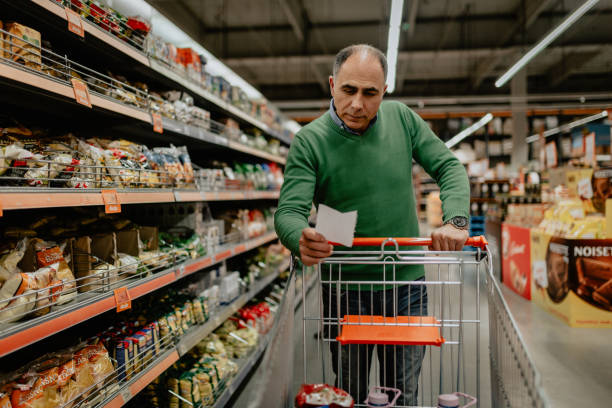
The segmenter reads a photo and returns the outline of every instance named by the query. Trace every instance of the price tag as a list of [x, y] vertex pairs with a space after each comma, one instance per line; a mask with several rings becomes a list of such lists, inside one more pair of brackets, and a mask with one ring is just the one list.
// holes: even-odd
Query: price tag
[[156, 113], [152, 113], [153, 127], [154, 132], [156, 132], [162, 134], [163, 132], [163, 124], [162, 120], [161, 115]]
[[121, 206], [119, 198], [115, 190], [102, 190], [101, 192], [103, 201], [105, 206], [105, 213], [109, 214], [116, 213], [121, 213]]
[[80, 37], [84, 37], [84, 31], [83, 22], [80, 15], [67, 7], [65, 9], [68, 25], [68, 29], [72, 32], [80, 36]]
[[71, 80], [75, 97], [76, 102], [90, 108], [92, 107], [88, 90], [87, 84], [84, 82], [76, 78], [72, 78]]
[[127, 287], [122, 287], [114, 290], [114, 295], [116, 303], [116, 312], [122, 312], [126, 310], [131, 309], [131, 299]]

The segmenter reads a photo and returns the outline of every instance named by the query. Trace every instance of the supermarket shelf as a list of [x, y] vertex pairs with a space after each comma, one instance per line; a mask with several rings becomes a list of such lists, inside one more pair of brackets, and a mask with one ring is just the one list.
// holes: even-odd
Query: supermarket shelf
[[[31, 209], [86, 206], [103, 205], [101, 191], [97, 189], [85, 190], [79, 190], [19, 187], [0, 187], [0, 204], [3, 210]], [[143, 189], [133, 189], [129, 190], [116, 190], [121, 204], [167, 203], [174, 202], [254, 200], [269, 199], [279, 199], [280, 191], [234, 191], [204, 192], [193, 190], [149, 189], [152, 191], [143, 191]]]
[[[57, 307], [54, 311], [41, 317], [14, 324], [5, 328], [0, 327], [0, 358], [15, 351], [96, 316], [107, 311], [114, 309], [116, 306], [113, 291], [103, 293], [79, 295], [79, 299], [71, 303]], [[270, 232], [263, 236], [246, 242], [224, 248], [221, 252], [177, 265], [145, 278], [136, 280], [125, 285], [132, 300], [145, 295], [179, 280], [204, 268], [218, 263], [225, 259], [241, 254], [276, 239], [276, 233]], [[217, 257], [222, 253], [224, 257]]]
[[[39, 93], [49, 93], [66, 98], [66, 102], [72, 103], [76, 109], [79, 105], [74, 99], [74, 92], [72, 87], [61, 80], [23, 68], [19, 66], [0, 62], [0, 77], [10, 80], [16, 85], [32, 87]], [[182, 136], [230, 149], [257, 157], [283, 164], [287, 161], [282, 157], [228, 140], [227, 138], [204, 129], [167, 118], [162, 118], [162, 125], [165, 131], [172, 132]], [[152, 125], [151, 113], [118, 102], [113, 99], [91, 91], [90, 100], [93, 107], [124, 116]]]
[[209, 102], [217, 106], [227, 113], [242, 121], [258, 128], [277, 139], [282, 141], [287, 144], [291, 142], [280, 134], [272, 129], [266, 124], [239, 109], [206, 90], [196, 83], [174, 71], [165, 64], [151, 57], [150, 62], [150, 67], [155, 71], [170, 79]]
[[[150, 66], [148, 58], [144, 53], [129, 45], [115, 36], [112, 35], [95, 25], [84, 19], [82, 19], [85, 33], [93, 36], [115, 49], [129, 57], [148, 67]], [[66, 12], [62, 6], [50, 0], [30, 0], [35, 4], [44, 9], [54, 14], [61, 19], [66, 20]]]
[[[10, 80], [19, 85], [25, 85], [36, 89], [43, 92], [48, 92], [68, 98], [74, 102], [75, 106], [78, 105], [74, 98], [74, 93], [73, 88], [64, 82], [44, 74], [39, 74], [27, 69], [23, 69], [15, 65], [10, 65], [6, 63], [0, 63], [0, 77]], [[93, 107], [100, 108], [114, 113], [119, 114], [151, 124], [152, 124], [151, 116], [148, 112], [123, 104], [117, 102], [112, 99], [94, 92], [90, 92], [90, 101]]]
[[227, 148], [254, 156], [262, 158], [282, 164], [286, 162], [285, 158], [271, 154], [267, 152], [244, 145], [233, 141], [229, 141], [226, 137], [209, 131], [205, 129], [174, 120], [162, 117], [162, 122], [164, 131], [170, 131], [179, 135], [188, 137], [202, 141], [219, 146]]
[[272, 336], [270, 332], [260, 341], [256, 349], [247, 357], [243, 361], [238, 363], [240, 367], [239, 371], [215, 402], [211, 407], [218, 408], [225, 407], [231, 398], [241, 385], [242, 384], [257, 362], [266, 350]]
[[[140, 50], [130, 45], [98, 26], [87, 20], [82, 18], [83, 25], [86, 35], [85, 41], [87, 41], [87, 35], [93, 36], [108, 48], [108, 51], [121, 53], [140, 63], [145, 68], [187, 89], [201, 98], [244, 123], [247, 123], [260, 129], [271, 136], [287, 144], [292, 142], [278, 132], [271, 128], [265, 123], [232, 105], [206, 90], [198, 84], [174, 71], [162, 62], [153, 58], [149, 58], [147, 54]], [[31, 2], [47, 12], [51, 13], [62, 20], [66, 21], [66, 15], [63, 7], [52, 0], [31, 0]], [[70, 33], [66, 30], [67, 35], [75, 35]]]
[[229, 147], [235, 150], [250, 154], [255, 156], [273, 161], [282, 164], [286, 164], [286, 159], [278, 156], [273, 155], [269, 153], [260, 150], [229, 140]]
[[282, 265], [275, 271], [256, 282], [250, 290], [239, 297], [230, 304], [216, 313], [214, 317], [209, 320], [200, 327], [199, 326], [183, 336], [177, 345], [177, 349], [180, 356], [183, 356], [203, 339], [211, 333], [225, 321], [245, 305], [260, 292], [277, 278], [284, 269]]
[[178, 353], [174, 347], [161, 354], [153, 360], [146, 370], [139, 373], [125, 385], [119, 389], [115, 395], [111, 397], [98, 406], [106, 408], [117, 408], [123, 406], [133, 397], [141, 391], [156, 378], [176, 362], [179, 358]]
[[[122, 406], [141, 391], [156, 378], [224, 322], [275, 280], [283, 269], [282, 266], [273, 273], [256, 282], [253, 288], [228, 305], [216, 311], [215, 316], [199, 327], [193, 329], [188, 333], [182, 336], [176, 346], [159, 356], [149, 367], [120, 389], [113, 397], [109, 397], [101, 406], [105, 408], [113, 408]], [[230, 396], [236, 390], [233, 385], [237, 386], [264, 351], [269, 341], [269, 335], [260, 343], [257, 349], [247, 359], [247, 363], [243, 365], [240, 373], [234, 379], [226, 391], [231, 390]], [[242, 374], [241, 380], [237, 381]]]

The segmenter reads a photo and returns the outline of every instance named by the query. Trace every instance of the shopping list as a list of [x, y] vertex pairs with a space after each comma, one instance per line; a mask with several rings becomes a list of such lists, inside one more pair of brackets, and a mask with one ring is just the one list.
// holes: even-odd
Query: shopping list
[[340, 244], [347, 247], [352, 247], [357, 219], [357, 211], [352, 211], [343, 213], [320, 203], [317, 213], [317, 221], [315, 229], [318, 233], [322, 234], [328, 241]]

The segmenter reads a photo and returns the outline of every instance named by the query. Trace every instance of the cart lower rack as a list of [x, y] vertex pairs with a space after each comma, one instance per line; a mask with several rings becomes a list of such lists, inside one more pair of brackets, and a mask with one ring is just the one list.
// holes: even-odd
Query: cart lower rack
[[[336, 251], [317, 267], [317, 280], [314, 293], [318, 301], [317, 312], [309, 313], [303, 307], [303, 383], [327, 383], [343, 389], [355, 399], [355, 407], [379, 406], [398, 407], [438, 407], [438, 396], [445, 394], [468, 395], [473, 397], [472, 402], [481, 407], [547, 407], [545, 400], [539, 390], [539, 378], [493, 275], [491, 254], [483, 237], [470, 238], [466, 244], [476, 247], [476, 251], [442, 252], [426, 251], [412, 247], [429, 246], [432, 240], [419, 238], [357, 238], [351, 251]], [[489, 314], [480, 313], [488, 307]], [[481, 297], [481, 286], [486, 295]]]

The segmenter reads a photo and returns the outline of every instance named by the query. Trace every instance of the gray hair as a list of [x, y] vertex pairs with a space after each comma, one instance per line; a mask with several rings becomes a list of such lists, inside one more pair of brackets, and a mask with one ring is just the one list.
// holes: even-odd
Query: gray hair
[[335, 79], [341, 67], [346, 61], [349, 57], [356, 53], [361, 52], [368, 54], [368, 55], [376, 58], [380, 63], [383, 70], [385, 81], [387, 77], [387, 61], [385, 55], [378, 49], [370, 45], [366, 44], [354, 44], [346, 47], [339, 51], [336, 55], [333, 67], [333, 75]]

